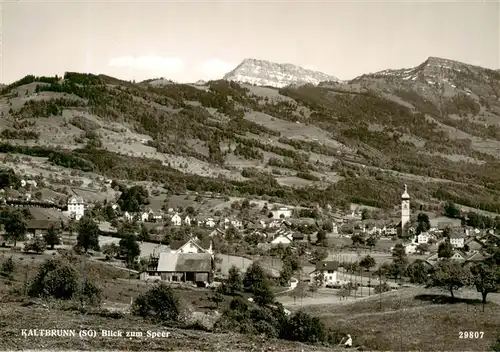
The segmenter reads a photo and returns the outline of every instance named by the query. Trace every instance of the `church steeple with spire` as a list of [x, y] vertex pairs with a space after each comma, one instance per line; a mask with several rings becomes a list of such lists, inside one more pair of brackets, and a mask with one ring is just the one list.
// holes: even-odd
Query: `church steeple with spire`
[[405, 183], [405, 190], [403, 194], [402, 194], [401, 215], [401, 226], [403, 230], [405, 226], [410, 220], [410, 197], [407, 190], [407, 186]]

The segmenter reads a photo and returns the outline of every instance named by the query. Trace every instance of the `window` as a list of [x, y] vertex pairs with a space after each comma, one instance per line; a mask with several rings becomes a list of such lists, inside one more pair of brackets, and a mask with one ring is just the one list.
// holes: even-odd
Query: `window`
[[328, 274], [333, 274], [334, 272], [334, 270], [328, 270]]

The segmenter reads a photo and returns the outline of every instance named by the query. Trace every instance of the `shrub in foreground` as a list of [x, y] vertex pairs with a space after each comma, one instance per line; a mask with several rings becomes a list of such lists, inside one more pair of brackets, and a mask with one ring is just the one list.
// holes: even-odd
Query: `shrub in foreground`
[[175, 293], [171, 287], [164, 283], [160, 282], [154, 286], [147, 292], [138, 296], [133, 303], [132, 308], [132, 314], [151, 319], [156, 322], [174, 322], [179, 321], [181, 310], [181, 302], [179, 298]]

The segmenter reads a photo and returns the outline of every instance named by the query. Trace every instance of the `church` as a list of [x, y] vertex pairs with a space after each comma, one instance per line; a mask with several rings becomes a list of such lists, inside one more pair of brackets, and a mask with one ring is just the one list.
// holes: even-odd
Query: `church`
[[401, 212], [401, 229], [403, 230], [406, 224], [410, 222], [410, 197], [407, 190], [407, 186], [405, 183], [405, 189], [403, 195], [402, 193]]

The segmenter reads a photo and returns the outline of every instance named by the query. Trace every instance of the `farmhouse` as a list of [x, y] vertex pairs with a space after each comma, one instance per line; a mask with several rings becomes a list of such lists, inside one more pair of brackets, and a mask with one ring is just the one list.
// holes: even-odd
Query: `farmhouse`
[[[213, 277], [214, 263], [212, 256], [207, 253], [184, 253], [162, 252], [156, 260], [153, 257], [146, 272], [141, 273], [141, 280], [159, 280], [171, 282], [189, 282], [206, 285], [210, 283]], [[157, 263], [156, 268], [154, 267], [157, 259]]]
[[340, 282], [337, 277], [339, 264], [337, 261], [320, 261], [316, 263], [316, 267], [314, 271], [309, 274], [312, 283], [317, 275], [323, 275], [324, 279], [323, 280], [323, 285], [332, 284], [337, 284]]
[[30, 219], [32, 220], [27, 220], [27, 231], [29, 234], [36, 235], [47, 231], [52, 226], [57, 230], [61, 229], [61, 223], [60, 221], [50, 220], [42, 220]]

